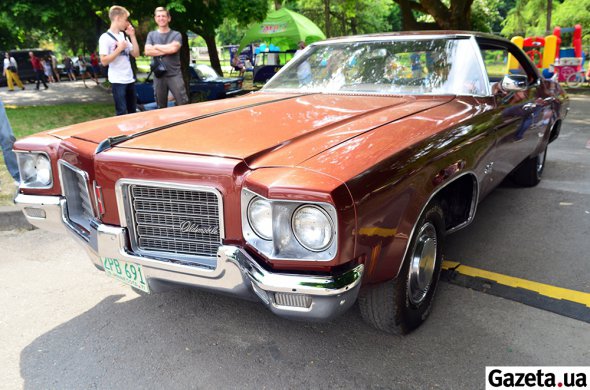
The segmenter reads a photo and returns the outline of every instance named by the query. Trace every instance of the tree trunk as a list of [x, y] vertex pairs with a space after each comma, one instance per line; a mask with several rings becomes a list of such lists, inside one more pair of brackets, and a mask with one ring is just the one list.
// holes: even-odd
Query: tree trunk
[[546, 30], [546, 36], [552, 34], [551, 28], [552, 10], [552, 5], [553, 1], [552, 0], [548, 0], [547, 5], [547, 11]]
[[[445, 5], [441, 0], [419, 0], [418, 2], [411, 0], [394, 0], [400, 7], [402, 18], [402, 28], [405, 30], [430, 30], [439, 29], [462, 30], [471, 30], [471, 7], [474, 0], [451, 0], [450, 8]], [[426, 14], [431, 15], [436, 23], [430, 23], [418, 22], [415, 17], [413, 12], [414, 10]]]
[[276, 11], [280, 10], [282, 7], [282, 0], [274, 0], [275, 10]]
[[324, 0], [324, 6], [325, 26], [325, 34], [327, 38], [331, 37], [330, 15], [330, 0]]
[[180, 55], [180, 59], [182, 74], [185, 85], [186, 90], [189, 97], [190, 102], [190, 91], [189, 84], [190, 76], [188, 71], [190, 64], [190, 49], [189, 45], [188, 36], [186, 32], [181, 32], [182, 40], [182, 44], [179, 55]]
[[[450, 29], [467, 30], [471, 30], [471, 7], [474, 0], [451, 0], [450, 14], [450, 22], [448, 28]], [[440, 24], [439, 19], [438, 21], [435, 17], [435, 21]]]
[[203, 34], [202, 36], [206, 43], [212, 68], [220, 75], [223, 76], [223, 72], [221, 67], [216, 45], [215, 38], [215, 33], [211, 34]]

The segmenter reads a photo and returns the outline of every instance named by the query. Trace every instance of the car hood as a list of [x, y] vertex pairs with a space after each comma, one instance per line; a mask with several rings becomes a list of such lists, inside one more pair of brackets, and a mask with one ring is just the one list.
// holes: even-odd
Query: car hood
[[245, 160], [251, 167], [295, 165], [351, 138], [385, 124], [450, 101], [454, 97], [376, 96], [363, 96], [312, 94], [305, 95], [256, 93], [244, 97], [222, 101], [177, 107], [143, 114], [137, 114], [97, 121], [53, 131], [53, 135], [60, 137], [73, 137], [99, 143], [110, 137], [124, 136], [131, 137], [119, 143], [116, 147], [227, 157]]

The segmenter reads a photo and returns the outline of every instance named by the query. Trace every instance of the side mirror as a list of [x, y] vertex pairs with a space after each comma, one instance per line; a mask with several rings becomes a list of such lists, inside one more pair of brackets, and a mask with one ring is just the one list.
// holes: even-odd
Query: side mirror
[[526, 75], [521, 75], [516, 74], [512, 75], [505, 75], [501, 82], [501, 87], [504, 91], [511, 92], [515, 92], [526, 91], [528, 84], [528, 79]]

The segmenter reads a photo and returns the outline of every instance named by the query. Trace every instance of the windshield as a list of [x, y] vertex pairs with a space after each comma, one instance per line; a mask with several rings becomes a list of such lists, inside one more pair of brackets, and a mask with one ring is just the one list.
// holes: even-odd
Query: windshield
[[219, 78], [219, 77], [212, 67], [202, 64], [200, 64], [195, 66], [195, 71], [199, 77], [200, 79], [207, 80], [214, 80]]
[[486, 93], [484, 78], [479, 59], [469, 39], [446, 39], [402, 40], [328, 43], [312, 46], [305, 52], [294, 57], [279, 74], [268, 82], [263, 90], [271, 90], [317, 92], [347, 92], [375, 94], [425, 94], [482, 95]]

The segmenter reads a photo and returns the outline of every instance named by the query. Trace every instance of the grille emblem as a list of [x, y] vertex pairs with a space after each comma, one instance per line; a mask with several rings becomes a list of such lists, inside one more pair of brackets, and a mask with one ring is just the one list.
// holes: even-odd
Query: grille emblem
[[197, 224], [193, 222], [189, 221], [183, 221], [180, 225], [180, 231], [183, 233], [196, 233], [200, 234], [219, 235], [219, 228], [216, 226], [210, 226]]

